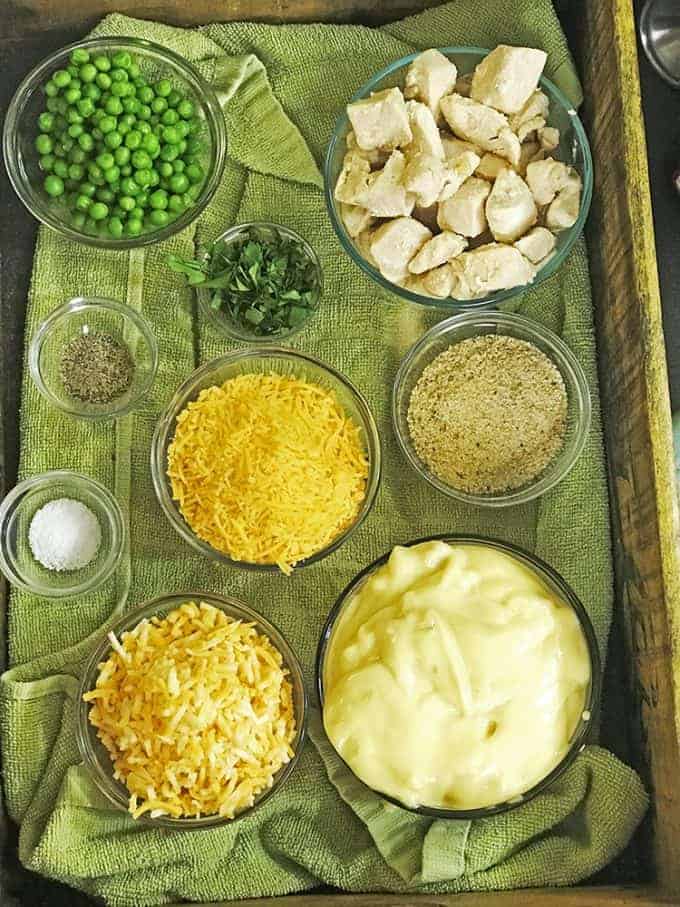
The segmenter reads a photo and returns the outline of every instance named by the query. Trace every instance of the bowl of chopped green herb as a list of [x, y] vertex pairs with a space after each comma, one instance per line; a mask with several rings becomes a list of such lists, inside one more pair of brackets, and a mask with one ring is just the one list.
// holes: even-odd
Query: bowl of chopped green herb
[[272, 223], [254, 222], [238, 225], [226, 230], [196, 260], [185, 260], [173, 255], [168, 256], [168, 264], [175, 271], [185, 275], [189, 285], [196, 288], [200, 307], [220, 331], [233, 340], [260, 343], [288, 338], [300, 331], [319, 307], [323, 286], [322, 270], [317, 254], [305, 239], [288, 227]]
[[97, 421], [117, 418], [133, 410], [152, 385], [158, 365], [158, 348], [155, 336], [145, 319], [131, 307], [114, 300], [96, 297], [79, 297], [70, 300], [55, 310], [38, 329], [31, 342], [28, 355], [29, 371], [39, 390], [50, 403], [72, 416]]

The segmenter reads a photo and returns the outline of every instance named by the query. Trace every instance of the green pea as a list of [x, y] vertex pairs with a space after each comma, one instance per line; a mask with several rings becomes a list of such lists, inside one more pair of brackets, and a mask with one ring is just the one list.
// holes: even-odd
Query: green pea
[[170, 178], [170, 187], [173, 193], [181, 195], [183, 193], [189, 188], [190, 183], [188, 177], [185, 173], [177, 173]]
[[88, 133], [84, 133], [79, 136], [77, 140], [78, 144], [83, 151], [87, 152], [91, 151], [94, 147], [94, 140], [92, 136]]
[[[175, 145], [164, 145], [161, 149], [160, 156], [161, 160], [171, 162], [175, 160], [179, 155], [179, 148]], [[173, 128], [171, 127], [165, 127], [168, 128]]]
[[116, 129], [117, 121], [115, 117], [109, 116], [108, 115], [100, 118], [98, 126], [102, 134], [106, 134]]
[[135, 201], [133, 197], [129, 195], [124, 195], [119, 198], [119, 204], [122, 210], [127, 212], [131, 211], [135, 206]]
[[53, 83], [59, 88], [64, 88], [68, 86], [71, 81], [72, 77], [70, 73], [66, 69], [62, 69], [57, 71], [53, 74], [52, 79]]
[[74, 87], [69, 87], [64, 94], [65, 100], [70, 104], [75, 104], [81, 97], [81, 89]]
[[173, 164], [163, 161], [158, 167], [158, 171], [162, 177], [169, 178], [173, 173]]
[[123, 138], [131, 131], [131, 127], [126, 123], [118, 123], [117, 131]]
[[95, 110], [94, 104], [92, 99], [85, 97], [80, 100], [76, 103], [76, 107], [81, 116], [85, 118], [92, 116]]
[[101, 54], [94, 57], [92, 62], [97, 69], [102, 72], [108, 72], [111, 68], [111, 62], [107, 56], [103, 54]]
[[153, 89], [149, 86], [144, 86], [138, 90], [137, 95], [138, 99], [145, 104], [150, 104], [153, 100], [155, 96]]
[[186, 99], [180, 102], [177, 107], [177, 111], [181, 117], [185, 120], [189, 120], [194, 114], [194, 105], [190, 100]]
[[132, 173], [132, 167], [128, 164], [127, 164], [121, 167], [121, 176], [125, 177], [129, 177]]
[[149, 122], [143, 120], [139, 120], [136, 124], [136, 128], [142, 135], [146, 135], [152, 131]]
[[136, 169], [149, 169], [152, 165], [152, 161], [149, 155], [146, 151], [140, 149], [135, 151], [132, 155], [132, 166]]
[[134, 151], [140, 147], [142, 142], [142, 135], [138, 129], [133, 129], [125, 136], [124, 143], [128, 149]]
[[69, 124], [78, 123], [83, 124], [84, 119], [78, 111], [76, 107], [68, 107], [66, 113], [66, 119]]
[[39, 162], [40, 168], [45, 172], [49, 172], [53, 170], [56, 160], [55, 154], [47, 154], [40, 157]]
[[145, 191], [141, 191], [136, 200], [136, 207], [145, 208], [148, 204], [148, 193]]
[[153, 209], [149, 215], [149, 220], [155, 227], [162, 227], [167, 225], [169, 221], [168, 213], [164, 210], [158, 209]]
[[101, 98], [101, 92], [97, 85], [92, 83], [85, 85], [82, 91], [83, 98], [92, 99], [90, 100], [96, 101]]
[[148, 186], [152, 178], [150, 170], [146, 169], [139, 169], [141, 170], [136, 170], [133, 179], [143, 188]]
[[139, 102], [136, 98], [130, 97], [124, 97], [121, 102], [123, 109], [126, 114], [134, 115], [137, 111], [139, 107]]
[[59, 103], [58, 99], [53, 97], [48, 97], [46, 104], [47, 111], [54, 113], [58, 112]]
[[112, 81], [108, 73], [104, 72], [99, 72], [96, 77], [95, 80], [96, 85], [104, 92], [108, 91], [111, 87]]
[[155, 169], [150, 169], [151, 178], [149, 182], [149, 187], [155, 187], [159, 185], [160, 181], [160, 177]]
[[185, 138], [189, 133], [189, 127], [188, 123], [184, 120], [179, 120], [175, 126], [181, 138]]
[[81, 164], [85, 162], [87, 156], [77, 143], [72, 150], [68, 153], [68, 160], [73, 163]]
[[126, 225], [126, 230], [129, 235], [134, 236], [141, 234], [143, 228], [143, 224], [141, 218], [129, 218]]
[[94, 81], [97, 75], [97, 69], [93, 64], [88, 62], [81, 66], [79, 70], [79, 77], [82, 82], [86, 83], [90, 83]]
[[90, 176], [93, 183], [97, 184], [97, 180], [103, 182], [103, 170], [99, 165], [94, 162], [90, 162], [87, 167], [88, 173]]
[[124, 177], [120, 184], [122, 193], [127, 196], [137, 196], [141, 191], [139, 185], [130, 177]]
[[128, 69], [133, 61], [131, 55], [126, 51], [121, 50], [114, 53], [111, 59], [114, 66], [119, 68]]
[[170, 145], [178, 145], [181, 140], [179, 135], [177, 131], [174, 126], [165, 126], [162, 133], [162, 138], [164, 142]]
[[158, 96], [153, 99], [150, 106], [153, 113], [159, 114], [163, 113], [167, 109], [168, 105], [166, 99]]
[[114, 202], [116, 197], [114, 192], [112, 188], [108, 185], [104, 185], [97, 189], [96, 198], [100, 201], [110, 204]]
[[145, 104], [141, 104], [137, 113], [138, 118], [144, 121], [149, 121], [152, 112], [149, 106]]
[[117, 116], [123, 113], [123, 106], [121, 100], [115, 97], [109, 97], [104, 104], [104, 108], [107, 114], [114, 116]]
[[95, 159], [96, 164], [104, 170], [105, 170], [113, 166], [115, 162], [114, 156], [109, 152], [101, 152]]
[[130, 149], [124, 146], [121, 146], [115, 150], [113, 156], [114, 160], [117, 165], [122, 166], [126, 164], [130, 160], [131, 154]]
[[185, 206], [180, 195], [175, 194], [171, 194], [168, 199], [168, 210], [174, 213], [178, 213], [184, 210]]
[[192, 185], [191, 185], [186, 194], [194, 201], [200, 196], [202, 189], [202, 183], [197, 183]]
[[62, 152], [62, 156], [66, 156], [71, 149], [73, 148], [75, 140], [66, 134], [59, 142]]
[[158, 189], [149, 196], [149, 204], [154, 209], [165, 209], [168, 205], [168, 194], [162, 189]]
[[183, 173], [186, 167], [184, 160], [179, 158], [172, 162], [173, 173]]
[[84, 133], [84, 128], [82, 124], [78, 123], [74, 123], [68, 126], [68, 134], [70, 138], [76, 139]]
[[104, 141], [107, 147], [113, 150], [119, 147], [123, 142], [123, 136], [119, 131], [115, 130], [105, 135]]
[[114, 82], [111, 86], [111, 94], [117, 97], [122, 98], [129, 96], [134, 92], [134, 88], [127, 83], [123, 82]]
[[95, 221], [100, 221], [106, 218], [109, 212], [107, 205], [101, 202], [94, 202], [89, 209], [89, 216]]
[[176, 110], [172, 109], [168, 109], [162, 114], [161, 119], [161, 123], [168, 126], [174, 126], [179, 120], [179, 116]]
[[85, 171], [82, 165], [73, 163], [68, 167], [69, 178], [79, 183], [84, 179]]
[[47, 112], [42, 112], [38, 118], [38, 123], [41, 133], [49, 133], [54, 129], [56, 120], [54, 114]]
[[86, 195], [81, 192], [78, 196], [75, 203], [75, 207], [79, 210], [85, 212], [91, 207], [92, 203], [92, 198]]
[[110, 74], [113, 82], [128, 82], [128, 73], [122, 68], [117, 67], [117, 68], [112, 69]]
[[90, 57], [88, 51], [82, 48], [76, 48], [71, 52], [69, 60], [75, 65], [80, 65], [88, 62]]
[[140, 73], [140, 69], [139, 65], [133, 62], [127, 67], [129, 74], [130, 78], [136, 81], [139, 80]]
[[46, 96], [51, 99], [55, 98], [59, 93], [59, 88], [54, 82], [48, 81], [45, 85], [43, 89]]
[[48, 154], [53, 151], [54, 145], [52, 138], [48, 135], [43, 133], [37, 136], [35, 140], [35, 147], [39, 154], [42, 155]]
[[144, 135], [142, 143], [142, 148], [150, 155], [154, 155], [158, 153], [160, 149], [160, 144], [157, 137], [153, 133]]
[[183, 139], [180, 139], [180, 140], [177, 147], [178, 147], [180, 155], [183, 155], [186, 151], [187, 146], [187, 142]]
[[169, 107], [176, 108], [182, 100], [182, 96], [177, 90], [173, 89], [170, 93], [167, 98]]
[[58, 159], [54, 162], [53, 170], [54, 174], [60, 178], [60, 179], [65, 180], [68, 176], [68, 164], [64, 160]]
[[60, 197], [64, 192], [64, 182], [58, 175], [50, 174], [45, 179], [43, 185], [46, 192], [52, 197]]
[[118, 166], [114, 165], [104, 171], [104, 178], [106, 182], [110, 184], [117, 183], [120, 178], [120, 170]]
[[165, 127], [159, 122], [152, 124], [152, 133], [155, 137], [160, 138]]
[[166, 98], [170, 94], [172, 90], [172, 86], [171, 82], [167, 79], [162, 79], [157, 82], [155, 86], [155, 90], [156, 94], [162, 97]]
[[91, 198], [95, 195], [96, 189], [95, 185], [90, 182], [85, 181], [81, 184], [79, 188], [79, 194]]
[[71, 216], [71, 223], [73, 227], [79, 230], [82, 230], [85, 224], [86, 219], [86, 215], [80, 211], [75, 211]]
[[115, 238], [120, 238], [123, 234], [123, 222], [119, 217], [115, 216], [110, 218], [107, 225], [109, 233]]

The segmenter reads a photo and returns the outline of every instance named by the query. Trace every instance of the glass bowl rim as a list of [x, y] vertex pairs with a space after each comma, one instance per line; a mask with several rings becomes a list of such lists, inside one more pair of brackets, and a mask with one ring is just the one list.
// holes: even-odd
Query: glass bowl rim
[[[112, 492], [101, 483], [87, 475], [66, 469], [56, 469], [47, 471], [27, 478], [16, 484], [0, 503], [0, 532], [3, 536], [3, 542], [0, 546], [0, 570], [14, 586], [39, 596], [54, 599], [73, 597], [92, 591], [102, 585], [118, 567], [122, 557], [127, 537], [127, 530], [121, 507]], [[85, 581], [66, 587], [56, 589], [51, 586], [35, 585], [25, 581], [17, 572], [5, 556], [4, 536], [8, 516], [13, 507], [31, 490], [56, 483], [57, 482], [70, 483], [76, 487], [86, 487], [99, 502], [106, 514], [111, 526], [113, 543], [110, 551], [103, 561], [100, 569]]]
[[[449, 297], [444, 299], [422, 295], [387, 280], [361, 253], [349, 236], [338, 214], [339, 205], [334, 198], [334, 187], [331, 183], [331, 171], [336, 146], [343, 141], [348, 122], [346, 107], [337, 118], [325, 156], [323, 169], [325, 202], [332, 227], [344, 250], [355, 263], [382, 288], [409, 301], [431, 308], [438, 308], [451, 312], [475, 311], [499, 304], [537, 286], [555, 273], [561, 266], [581, 235], [590, 209], [593, 187], [593, 166], [589, 140], [575, 107], [553, 81], [542, 75], [538, 85], [546, 91], [551, 101], [555, 101], [564, 109], [574, 128], [583, 157], [583, 185], [579, 214], [573, 226], [565, 231], [567, 239], [563, 247], [537, 271], [532, 282], [492, 293], [472, 300], [459, 300]], [[382, 80], [411, 63], [422, 51], [415, 51], [398, 59], [379, 71], [353, 93], [347, 102], [349, 104], [366, 97]], [[482, 47], [461, 45], [436, 48], [446, 56], [487, 56], [491, 50]]]
[[[146, 318], [134, 308], [111, 298], [94, 296], [80, 296], [69, 299], [54, 310], [39, 326], [30, 343], [28, 354], [29, 371], [38, 389], [45, 398], [58, 409], [74, 417], [95, 422], [102, 422], [118, 418], [132, 411], [148, 392], [152, 386], [156, 376], [159, 362], [159, 350], [156, 336]], [[40, 364], [41, 354], [43, 346], [59, 323], [72, 315], [87, 311], [89, 309], [102, 309], [120, 316], [124, 321], [131, 322], [144, 339], [151, 356], [151, 361], [148, 373], [141, 383], [136, 393], [128, 398], [123, 405], [110, 407], [104, 411], [94, 412], [86, 412], [74, 406], [69, 405], [54, 395], [43, 379]], [[135, 358], [131, 353], [133, 364]]]
[[[510, 800], [484, 807], [457, 810], [426, 806], [410, 807], [393, 797], [370, 787], [358, 777], [327, 738], [336, 756], [357, 780], [379, 797], [409, 812], [436, 818], [472, 820], [508, 812], [529, 801], [552, 785], [569, 767], [584, 748], [595, 724], [600, 705], [602, 684], [602, 662], [593, 624], [582, 602], [561, 574], [541, 558], [514, 544], [497, 539], [472, 534], [440, 533], [400, 543], [400, 547], [410, 547], [430, 541], [442, 541], [453, 544], [482, 546], [500, 551], [521, 562], [550, 587], [558, 591], [560, 600], [571, 607], [576, 616], [585, 639], [589, 657], [591, 674], [589, 688], [580, 719], [566, 753], [552, 770], [528, 790]], [[322, 720], [322, 733], [324, 700], [323, 671], [327, 652], [336, 623], [357, 588], [387, 562], [395, 546], [364, 567], [344, 588], [334, 603], [323, 626], [315, 657], [315, 689]]]
[[[539, 322], [522, 315], [491, 310], [483, 312], [463, 312], [438, 322], [413, 344], [398, 367], [393, 386], [391, 404], [393, 428], [400, 448], [417, 474], [443, 494], [471, 505], [498, 508], [526, 503], [542, 495], [561, 482], [569, 473], [581, 455], [588, 438], [592, 417], [592, 399], [586, 375], [580, 363], [570, 348], [559, 336]], [[455, 489], [425, 468], [401, 430], [397, 399], [419, 353], [435, 339], [439, 339], [450, 330], [468, 325], [480, 327], [489, 323], [510, 331], [514, 328], [525, 331], [534, 343], [538, 339], [550, 349], [549, 357], [559, 370], [566, 384], [575, 389], [576, 424], [570, 454], [560, 467], [550, 471], [558, 462], [565, 448], [563, 447], [535, 480], [520, 489], [491, 495], [474, 494]], [[452, 346], [467, 338], [451, 341]]]
[[96, 738], [96, 730], [88, 719], [90, 704], [83, 701], [83, 695], [95, 687], [99, 663], [103, 661], [112, 648], [108, 636], [113, 632], [118, 638], [124, 632], [134, 629], [141, 621], [164, 611], [169, 611], [179, 606], [171, 603], [179, 601], [204, 601], [228, 614], [225, 606], [240, 614], [242, 619], [255, 623], [279, 651], [288, 670], [293, 691], [298, 693], [300, 700], [300, 711], [294, 710], [297, 725], [293, 757], [279, 769], [279, 776], [273, 785], [261, 794], [254, 804], [232, 818], [222, 817], [218, 814], [178, 818], [167, 816], [153, 818], [145, 814], [135, 821], [148, 825], [179, 830], [198, 830], [231, 824], [251, 814], [281, 788], [292, 774], [301, 756], [306, 738], [309, 702], [302, 668], [299, 658], [278, 626], [236, 596], [221, 593], [190, 590], [161, 594], [124, 613], [111, 626], [107, 625], [94, 645], [80, 679], [77, 702], [76, 739], [81, 758], [100, 793], [120, 810], [128, 813], [128, 804], [116, 784], [126, 787], [124, 782], [115, 782], [112, 772], [106, 773], [94, 755], [92, 738]]
[[[200, 308], [222, 334], [232, 340], [244, 343], [261, 344], [274, 344], [287, 341], [305, 329], [320, 308], [324, 287], [324, 277], [320, 259], [314, 247], [298, 232], [289, 226], [272, 221], [257, 220], [240, 223], [227, 228], [214, 239], [213, 243], [220, 242], [231, 243], [244, 231], [251, 228], [276, 229], [299, 243], [314, 266], [317, 275], [318, 285], [315, 304], [302, 323], [287, 333], [262, 336], [242, 332], [231, 326], [227, 318], [223, 317], [219, 310], [214, 310], [209, 301], [209, 292], [200, 286], [196, 286], [197, 298]], [[205, 260], [208, 254], [207, 249], [201, 257]]]
[[[12, 96], [7, 108], [2, 137], [3, 155], [8, 178], [17, 196], [32, 216], [58, 233], [79, 244], [116, 251], [124, 251], [151, 245], [169, 238], [189, 226], [205, 209], [218, 188], [226, 161], [227, 135], [223, 112], [215, 90], [201, 75], [192, 63], [172, 50], [148, 39], [123, 35], [88, 38], [65, 45], [46, 56], [27, 73]], [[53, 215], [46, 202], [39, 208], [20, 173], [15, 147], [25, 106], [30, 96], [39, 89], [43, 79], [56, 63], [66, 58], [74, 49], [87, 49], [125, 47], [143, 50], [164, 59], [189, 82], [204, 111], [211, 135], [212, 162], [201, 193], [192, 207], [166, 226], [135, 237], [116, 239], [91, 236], [73, 228], [59, 217]]]
[[[369, 469], [364, 500], [354, 522], [324, 548], [296, 564], [294, 571], [310, 566], [334, 552], [356, 532], [371, 512], [379, 489], [382, 467], [382, 447], [375, 419], [368, 403], [362, 393], [344, 374], [315, 356], [290, 348], [278, 346], [252, 347], [231, 351], [207, 362], [192, 372], [178, 388], [164, 410], [155, 428], [150, 448], [152, 481], [157, 498], [166, 517], [177, 533], [197, 551], [212, 559], [229, 566], [254, 572], [281, 573], [276, 564], [264, 564], [235, 560], [220, 552], [196, 536], [182, 516], [171, 495], [166, 475], [164, 448], [173, 424], [183, 408], [197, 396], [196, 388], [202, 379], [220, 368], [242, 360], [283, 359], [307, 363], [329, 375], [349, 392], [361, 415], [361, 426], [367, 437], [367, 453], [369, 457]], [[182, 403], [188, 394], [194, 394]]]

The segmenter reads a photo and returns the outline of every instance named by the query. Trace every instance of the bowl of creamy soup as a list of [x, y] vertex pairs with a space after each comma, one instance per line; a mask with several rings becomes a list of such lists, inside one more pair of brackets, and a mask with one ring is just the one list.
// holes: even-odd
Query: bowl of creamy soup
[[420, 540], [395, 548], [369, 566], [350, 583], [332, 609], [322, 635], [317, 656], [317, 687], [325, 732], [336, 752], [358, 779], [386, 799], [410, 810], [439, 817], [475, 818], [512, 809], [552, 784], [584, 748], [599, 701], [600, 663], [597, 641], [587, 611], [565, 581], [548, 564], [512, 545], [480, 538], [447, 536]]

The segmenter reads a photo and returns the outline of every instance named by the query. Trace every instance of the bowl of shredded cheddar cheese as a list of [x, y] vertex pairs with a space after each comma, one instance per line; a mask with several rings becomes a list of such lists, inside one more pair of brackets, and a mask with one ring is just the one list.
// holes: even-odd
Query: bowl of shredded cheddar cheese
[[198, 368], [178, 390], [156, 428], [151, 455], [152, 478], [161, 507], [178, 534], [199, 551], [229, 566], [290, 574], [293, 569], [311, 564], [332, 553], [349, 538], [370, 512], [379, 486], [381, 456], [379, 436], [369, 406], [358, 390], [338, 371], [309, 355], [278, 346], [233, 351]]
[[188, 592], [161, 596], [130, 613], [115, 624], [93, 652], [81, 682], [77, 737], [80, 753], [99, 790], [118, 808], [129, 811], [133, 818], [166, 827], [202, 828], [223, 824], [240, 818], [269, 798], [292, 773], [304, 743], [307, 701], [301, 667], [294, 653], [278, 629], [237, 599], [209, 593]]

